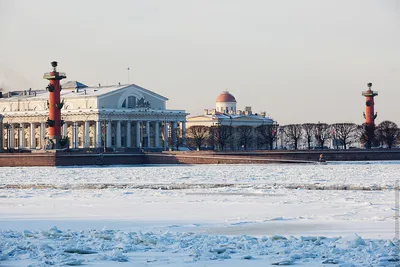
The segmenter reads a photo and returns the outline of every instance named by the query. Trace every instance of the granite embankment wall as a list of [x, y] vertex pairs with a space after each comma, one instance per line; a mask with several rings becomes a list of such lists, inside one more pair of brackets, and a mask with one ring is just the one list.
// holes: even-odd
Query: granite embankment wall
[[222, 155], [214, 153], [210, 154], [211, 153], [167, 153], [160, 153], [158, 154], [155, 153], [151, 154], [145, 154], [145, 163], [148, 164], [256, 164], [279, 163], [312, 163], [316, 161], [311, 161], [298, 159], [296, 160], [286, 159], [283, 157], [278, 159], [265, 157], [261, 156], [253, 156], [245, 154], [238, 155], [234, 154], [230, 154]]
[[377, 161], [381, 160], [385, 161], [390, 160], [400, 160], [400, 149], [384, 149], [362, 150], [310, 150], [288, 151], [265, 151], [261, 152], [257, 151], [251, 152], [237, 152], [233, 153], [225, 152], [218, 152], [218, 156], [226, 155], [224, 156], [232, 155], [254, 157], [260, 157], [268, 159], [282, 160], [303, 161], [318, 161], [320, 154], [323, 154], [324, 159], [328, 161]]
[[4, 167], [25, 166], [56, 166], [56, 160], [55, 153], [4, 153], [0, 153], [0, 167]]
[[145, 164], [144, 154], [139, 153], [131, 154], [113, 153], [107, 154], [81, 154], [77, 153], [73, 154], [66, 154], [56, 153], [56, 166], [65, 166], [88, 165], [136, 165]]
[[289, 151], [245, 152], [211, 152], [205, 151], [154, 153], [67, 153], [63, 152], [27, 153], [0, 153], [0, 166], [63, 166], [86, 165], [128, 165], [151, 164], [256, 164], [279, 163], [312, 163], [318, 161], [321, 152], [327, 161], [355, 161], [378, 160], [400, 160], [400, 149], [395, 150], [350, 150], [342, 151], [338, 150], [310, 151]]
[[92, 165], [132, 165], [145, 164], [145, 159], [144, 154], [116, 154], [112, 153], [108, 154], [70, 153], [61, 153], [47, 152], [45, 153], [0, 153], [0, 167], [12, 166], [69, 166]]
[[312, 163], [318, 161], [321, 153], [323, 154], [323, 158], [328, 161], [377, 161], [400, 160], [400, 149], [389, 150], [385, 150], [323, 150], [301, 151], [271, 151], [237, 152], [210, 152], [206, 151], [192, 152], [173, 152], [158, 154], [146, 154], [146, 163], [151, 164], [243, 164], [250, 163], [254, 164], [275, 163]]

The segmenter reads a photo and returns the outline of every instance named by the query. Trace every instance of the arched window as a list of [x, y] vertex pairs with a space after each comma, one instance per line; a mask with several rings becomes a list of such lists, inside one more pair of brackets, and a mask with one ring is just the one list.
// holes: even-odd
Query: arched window
[[134, 96], [129, 96], [123, 101], [122, 106], [124, 108], [132, 108], [136, 107], [136, 97]]

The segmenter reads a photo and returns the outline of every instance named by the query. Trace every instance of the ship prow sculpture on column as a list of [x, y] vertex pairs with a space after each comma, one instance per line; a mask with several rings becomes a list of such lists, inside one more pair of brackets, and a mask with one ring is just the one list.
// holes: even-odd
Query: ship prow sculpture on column
[[63, 143], [61, 133], [61, 128], [64, 122], [61, 118], [61, 111], [63, 104], [60, 99], [60, 90], [61, 92], [60, 80], [66, 78], [66, 73], [57, 72], [57, 67], [58, 63], [54, 60], [51, 64], [53, 71], [48, 73], [44, 74], [43, 78], [49, 80], [49, 84], [46, 88], [49, 92], [49, 98], [48, 103], [49, 115], [46, 123], [49, 128], [49, 139], [47, 140], [46, 147], [48, 149], [59, 149], [63, 147]]

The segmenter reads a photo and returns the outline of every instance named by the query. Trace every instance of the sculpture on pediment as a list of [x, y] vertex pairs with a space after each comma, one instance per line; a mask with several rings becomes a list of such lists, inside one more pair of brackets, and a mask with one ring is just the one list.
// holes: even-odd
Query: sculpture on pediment
[[143, 96], [142, 98], [138, 99], [136, 106], [138, 108], [142, 108], [149, 109], [151, 106], [149, 102], [147, 101], [146, 100]]

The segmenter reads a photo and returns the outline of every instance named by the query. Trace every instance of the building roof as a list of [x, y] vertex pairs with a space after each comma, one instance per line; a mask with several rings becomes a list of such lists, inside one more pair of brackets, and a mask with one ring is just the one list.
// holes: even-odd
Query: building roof
[[221, 120], [228, 119], [241, 119], [239, 118], [248, 119], [254, 119], [261, 120], [272, 121], [274, 120], [270, 118], [254, 114], [249, 115], [239, 114], [227, 114], [219, 112], [215, 112], [215, 114], [207, 114], [199, 115], [188, 118], [188, 119], [195, 118], [199, 118], [218, 119], [223, 119]]
[[[92, 96], [97, 97], [112, 93], [118, 90], [125, 88], [132, 87], [140, 91], [142, 91], [155, 97], [164, 100], [168, 100], [168, 98], [153, 92], [149, 90], [134, 84], [116, 85], [109, 86], [89, 87], [85, 85], [75, 81], [65, 83], [62, 85], [62, 89], [60, 93], [60, 97], [71, 98], [78, 98], [84, 96]], [[49, 96], [49, 92], [46, 90], [33, 90], [29, 93], [30, 92], [26, 91], [17, 91], [9, 92], [9, 96], [4, 97], [0, 101], [5, 98], [7, 98], [11, 100], [17, 98], [29, 98], [34, 97], [47, 99]], [[74, 88], [78, 90], [63, 90], [68, 88], [70, 89]], [[64, 87], [65, 85], [70, 86], [77, 86], [79, 87]]]
[[87, 88], [88, 86], [84, 84], [77, 81], [70, 81], [66, 82], [61, 85], [63, 89], [70, 89], [83, 88]]
[[223, 91], [218, 97], [216, 100], [216, 102], [235, 102], [236, 104], [236, 100], [234, 96], [227, 91]]

